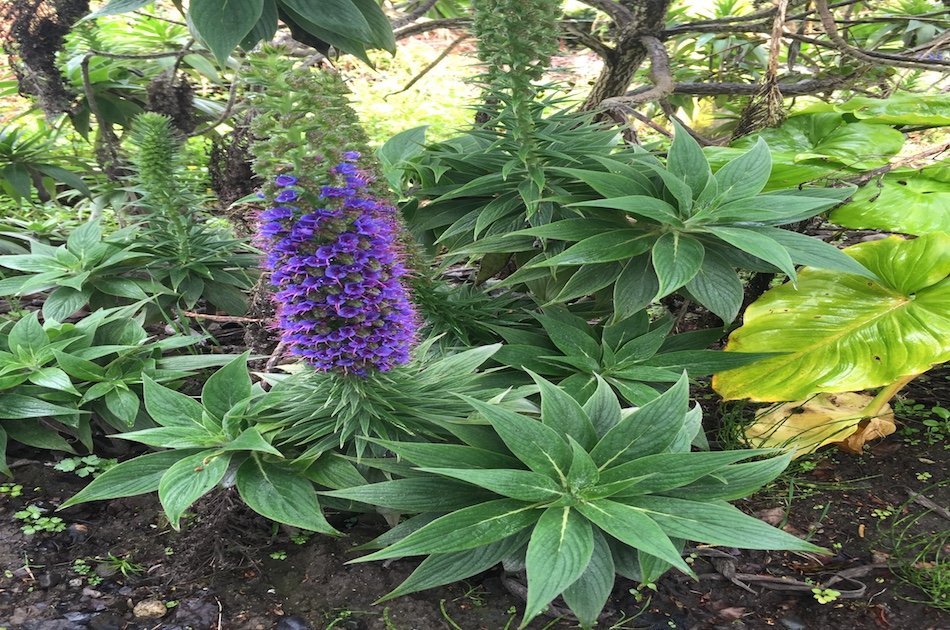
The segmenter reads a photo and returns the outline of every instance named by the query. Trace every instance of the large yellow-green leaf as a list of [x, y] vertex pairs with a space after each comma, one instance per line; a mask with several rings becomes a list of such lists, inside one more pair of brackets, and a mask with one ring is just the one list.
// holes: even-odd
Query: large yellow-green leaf
[[794, 116], [777, 128], [767, 129], [755, 135], [744, 137], [734, 144], [738, 147], [750, 147], [756, 140], [756, 136], [763, 138], [773, 153], [792, 155], [795, 162], [807, 161], [817, 164], [829, 164], [851, 168], [870, 169], [885, 165], [902, 147], [905, 135], [890, 126], [862, 122], [846, 123], [841, 113], [828, 112]]
[[799, 273], [798, 291], [788, 283], [770, 290], [746, 310], [744, 325], [732, 333], [726, 351], [789, 353], [715, 375], [713, 386], [726, 400], [747, 398], [758, 401], [784, 401], [804, 399], [817, 392], [850, 392], [887, 385], [904, 376], [921, 373], [950, 357], [950, 233], [933, 233], [910, 241], [896, 236], [857, 245], [843, 250], [881, 278], [879, 283], [857, 275], [806, 268]]
[[899, 94], [886, 99], [863, 97], [856, 97], [844, 103], [834, 106], [837, 111], [850, 113], [865, 122], [876, 123], [906, 125], [950, 125], [950, 94], [933, 94], [929, 95], [913, 94]]
[[912, 172], [890, 173], [879, 181], [871, 181], [856, 192], [850, 202], [834, 211], [829, 218], [843, 227], [884, 229], [888, 231], [920, 235], [938, 231], [950, 232], [950, 183], [924, 177]]

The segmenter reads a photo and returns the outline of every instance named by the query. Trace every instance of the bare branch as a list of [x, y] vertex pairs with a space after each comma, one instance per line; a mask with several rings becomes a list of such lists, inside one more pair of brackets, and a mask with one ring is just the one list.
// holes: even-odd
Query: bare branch
[[623, 96], [606, 99], [600, 103], [600, 108], [611, 109], [619, 107], [629, 108], [642, 103], [663, 98], [672, 93], [674, 89], [674, 84], [670, 70], [668, 53], [660, 40], [653, 36], [645, 35], [639, 38], [641, 42], [648, 51], [651, 63], [650, 77], [654, 85], [640, 92], [628, 93]]
[[409, 13], [398, 17], [392, 21], [392, 26], [394, 30], [401, 28], [414, 22], [425, 15], [430, 10], [434, 7], [438, 0], [424, 0], [418, 7]]
[[635, 19], [633, 13], [626, 7], [617, 2], [609, 0], [581, 0], [582, 3], [601, 11], [609, 16], [619, 26], [632, 23]]
[[[725, 82], [683, 82], [674, 84], [672, 93], [702, 96], [737, 95], [754, 95], [759, 88], [757, 84]], [[785, 96], [798, 96], [812, 94], [845, 87], [849, 82], [859, 77], [861, 73], [853, 73], [845, 76], [822, 79], [812, 79], [795, 82], [779, 83], [778, 87]], [[627, 92], [626, 97], [636, 97], [653, 88], [644, 86]]]
[[231, 115], [237, 100], [237, 88], [239, 83], [238, 78], [238, 71], [235, 71], [235, 75], [232, 80], [229, 90], [229, 97], [224, 109], [220, 115], [214, 120], [210, 122], [205, 126], [195, 130], [188, 134], [189, 137], [194, 137], [202, 135], [212, 130], [220, 124], [227, 120]]
[[397, 40], [417, 35], [434, 30], [445, 29], [454, 29], [466, 27], [472, 22], [467, 18], [449, 18], [445, 19], [431, 20], [408, 25], [393, 32]]
[[950, 141], [929, 147], [919, 152], [894, 161], [876, 169], [861, 174], [851, 179], [855, 183], [862, 185], [874, 178], [885, 174], [898, 168], [915, 164], [924, 159], [939, 155], [946, 152], [950, 151]]
[[429, 72], [437, 66], [442, 61], [460, 44], [472, 36], [468, 34], [464, 34], [451, 43], [431, 62], [418, 73], [400, 90], [385, 95], [384, 100], [390, 96], [405, 92], [410, 89]]
[[816, 0], [816, 6], [823, 29], [839, 51], [851, 57], [867, 63], [877, 64], [916, 69], [933, 70], [945, 72], [950, 68], [950, 62], [939, 60], [922, 61], [909, 59], [904, 56], [865, 50], [852, 46], [838, 32], [834, 17], [826, 0]]

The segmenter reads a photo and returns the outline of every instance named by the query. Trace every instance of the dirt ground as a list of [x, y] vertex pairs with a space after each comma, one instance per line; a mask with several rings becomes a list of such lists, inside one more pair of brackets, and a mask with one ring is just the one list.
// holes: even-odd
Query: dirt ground
[[[374, 605], [375, 600], [396, 586], [415, 566], [414, 561], [344, 565], [357, 554], [351, 548], [385, 530], [381, 519], [337, 515], [330, 520], [347, 535], [338, 539], [300, 536], [298, 532], [272, 527], [224, 491], [199, 504], [181, 533], [169, 529], [155, 495], [77, 506], [55, 515], [63, 520], [62, 531], [24, 534], [15, 513], [33, 505], [51, 511], [87, 482], [74, 474], [52, 470], [50, 463], [30, 462], [37, 452], [11, 451], [15, 478], [0, 490], [0, 628], [31, 630], [205, 629], [500, 630], [517, 627], [523, 602], [504, 583], [500, 566], [467, 582]], [[921, 378], [906, 394], [917, 403], [902, 405], [903, 427], [859, 457], [830, 451], [796, 464], [782, 478], [739, 507], [835, 551], [834, 557], [726, 549], [692, 549], [690, 559], [700, 577], [698, 582], [671, 572], [650, 589], [619, 578], [599, 628], [697, 629], [741, 628], [914, 630], [950, 628], [950, 615], [925, 602], [929, 596], [909, 582], [930, 579], [931, 592], [940, 590], [946, 608], [950, 579], [945, 558], [935, 565], [935, 553], [946, 554], [950, 526], [947, 451], [950, 446], [950, 432], [928, 413], [933, 404], [947, 405], [950, 371], [944, 370]], [[569, 618], [549, 616], [532, 623], [531, 629], [577, 627]], [[840, 594], [830, 602], [819, 603], [810, 588], [832, 588]]]

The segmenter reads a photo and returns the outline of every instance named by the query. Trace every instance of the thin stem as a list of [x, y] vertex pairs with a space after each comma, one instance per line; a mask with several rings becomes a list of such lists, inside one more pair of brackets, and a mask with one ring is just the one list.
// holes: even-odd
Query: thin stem
[[913, 374], [901, 378], [881, 390], [861, 412], [862, 417], [870, 418], [878, 416], [887, 404], [900, 390], [918, 375]]

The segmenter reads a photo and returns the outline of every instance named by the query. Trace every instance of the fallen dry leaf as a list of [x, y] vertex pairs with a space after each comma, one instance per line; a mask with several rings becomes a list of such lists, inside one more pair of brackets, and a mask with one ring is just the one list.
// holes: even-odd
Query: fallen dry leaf
[[729, 608], [724, 608], [718, 611], [719, 616], [725, 619], [732, 621], [737, 620], [746, 615], [746, 608], [742, 607], [727, 607]]
[[873, 418], [863, 417], [862, 413], [873, 397], [855, 393], [836, 394], [819, 394], [806, 401], [787, 402], [764, 409], [757, 414], [755, 422], [746, 429], [745, 435], [754, 447], [778, 447], [795, 449], [795, 457], [810, 453], [827, 444], [836, 444], [843, 450], [859, 454], [867, 441], [883, 437], [896, 431], [893, 411], [886, 405], [881, 414]]

